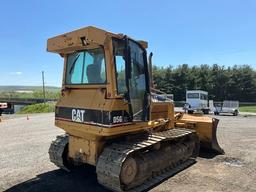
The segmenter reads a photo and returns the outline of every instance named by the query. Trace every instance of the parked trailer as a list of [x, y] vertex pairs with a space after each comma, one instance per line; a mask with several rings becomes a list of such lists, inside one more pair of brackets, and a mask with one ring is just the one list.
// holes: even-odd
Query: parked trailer
[[210, 110], [210, 108], [208, 106], [208, 92], [200, 90], [190, 90], [186, 91], [186, 104], [184, 105], [184, 109], [190, 114], [194, 113], [195, 112], [203, 112], [204, 114], [208, 114]]
[[222, 104], [220, 103], [215, 104], [214, 113], [215, 115], [219, 115], [221, 113], [230, 113], [234, 115], [235, 116], [237, 116], [239, 113], [239, 101], [236, 101], [224, 100]]

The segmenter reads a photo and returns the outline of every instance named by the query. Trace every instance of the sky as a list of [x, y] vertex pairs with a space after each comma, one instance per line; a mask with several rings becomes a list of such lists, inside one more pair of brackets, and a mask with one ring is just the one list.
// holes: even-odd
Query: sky
[[98, 27], [112, 32], [125, 34], [135, 39], [148, 41], [149, 45], [148, 52], [154, 52], [153, 63], [158, 66], [177, 66], [185, 63], [190, 65], [211, 64], [218, 64], [227, 66], [249, 64], [256, 69], [256, 0], [157, 0], [129, 0], [125, 1], [119, 0], [97, 1], [71, 0], [9, 0], [1, 2], [0, 23], [0, 85], [42, 85], [41, 71], [45, 71], [45, 81], [47, 86], [61, 86], [62, 76], [63, 60], [59, 55], [46, 52], [46, 43], [48, 38], [90, 25]]

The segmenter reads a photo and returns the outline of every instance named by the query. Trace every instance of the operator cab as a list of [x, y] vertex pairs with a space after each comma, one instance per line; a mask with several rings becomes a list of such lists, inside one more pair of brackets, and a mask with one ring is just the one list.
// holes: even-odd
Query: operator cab
[[[56, 52], [63, 56], [65, 61], [63, 84], [63, 95], [67, 95], [58, 102], [57, 106], [66, 105], [69, 103], [73, 107], [84, 109], [90, 108], [95, 110], [102, 109], [108, 113], [114, 113], [119, 115], [110, 118], [109, 122], [113, 124], [113, 118], [120, 118], [117, 122], [122, 123], [134, 121], [149, 121], [149, 97], [150, 93], [148, 68], [146, 52], [147, 43], [142, 41], [136, 41], [122, 34], [115, 34], [98, 29], [94, 27], [87, 27], [85, 28], [52, 38], [48, 40], [48, 51]], [[123, 106], [127, 106], [120, 113], [115, 111], [120, 111], [120, 107], [124, 108]], [[79, 98], [79, 102], [73, 101], [72, 98]], [[98, 112], [95, 112], [94, 119], [99, 116]], [[81, 101], [81, 95], [85, 95], [84, 101]], [[104, 120], [99, 120], [96, 122], [104, 123]], [[96, 121], [91, 118], [87, 121]], [[124, 117], [124, 114], [128, 114], [128, 117]], [[123, 102], [120, 106], [120, 100]], [[98, 95], [105, 95], [101, 97]]]
[[[148, 118], [148, 101], [147, 101], [149, 90], [148, 84], [146, 50], [135, 41], [127, 38], [120, 39], [114, 38], [112, 40], [114, 68], [115, 72], [116, 88], [117, 95], [122, 96], [128, 101], [130, 110], [129, 113], [132, 114], [132, 119], [135, 121], [146, 121]], [[90, 84], [98, 85], [107, 83], [106, 72], [106, 61], [104, 51], [104, 47], [100, 47], [98, 48], [88, 49], [72, 53], [67, 55], [67, 60], [65, 78], [65, 84], [68, 85], [92, 85]]]

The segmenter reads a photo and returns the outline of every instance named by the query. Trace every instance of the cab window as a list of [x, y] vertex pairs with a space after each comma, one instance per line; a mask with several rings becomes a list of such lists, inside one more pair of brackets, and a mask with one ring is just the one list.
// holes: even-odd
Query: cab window
[[67, 56], [66, 77], [66, 84], [101, 84], [106, 82], [106, 70], [105, 63], [104, 52], [103, 48], [99, 48], [95, 49], [87, 50], [70, 54]]
[[117, 93], [120, 94], [125, 94], [127, 91], [125, 76], [125, 41], [121, 40], [113, 39], [114, 59], [115, 61], [116, 79], [117, 87]]
[[200, 99], [203, 100], [208, 100], [208, 96], [206, 94], [202, 94], [202, 92], [200, 95]]
[[195, 99], [199, 98], [199, 93], [188, 93], [187, 96], [187, 98], [190, 98], [193, 99], [191, 98]]

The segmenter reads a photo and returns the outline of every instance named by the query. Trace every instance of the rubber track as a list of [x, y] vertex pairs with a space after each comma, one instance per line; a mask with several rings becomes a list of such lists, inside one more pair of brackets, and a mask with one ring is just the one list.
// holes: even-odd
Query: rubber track
[[[190, 134], [195, 133], [195, 131], [181, 128], [174, 128], [176, 129], [171, 129], [167, 131], [155, 133], [150, 135], [146, 140], [142, 140], [130, 142], [117, 143], [113, 144], [108, 147], [106, 147], [100, 156], [96, 168], [98, 182], [104, 186], [114, 191], [122, 192], [123, 191], [119, 176], [121, 171], [122, 165], [128, 155], [135, 152], [151, 146], [159, 142], [176, 139]], [[159, 171], [159, 175], [155, 175], [151, 178], [147, 180], [142, 184], [128, 191], [143, 191], [155, 185], [161, 181], [169, 177], [182, 170], [190, 165], [195, 162], [195, 159], [191, 158], [173, 167], [168, 167], [160, 172]]]
[[62, 135], [60, 135], [56, 137], [56, 138], [51, 144], [48, 152], [49, 154], [50, 161], [60, 168], [65, 170], [68, 171], [70, 170], [64, 165], [63, 158], [62, 156], [65, 148], [68, 143], [68, 135], [66, 134]]

